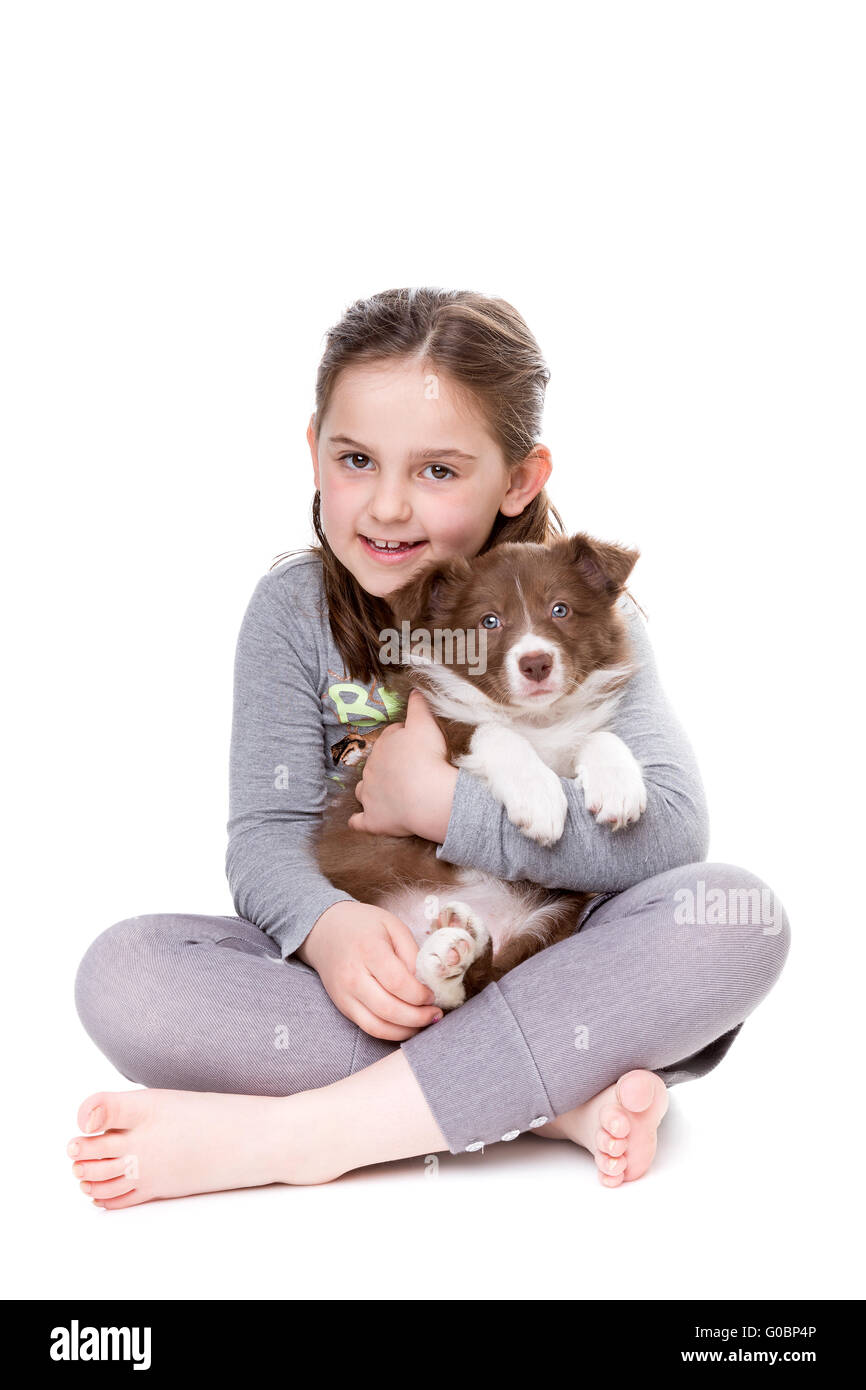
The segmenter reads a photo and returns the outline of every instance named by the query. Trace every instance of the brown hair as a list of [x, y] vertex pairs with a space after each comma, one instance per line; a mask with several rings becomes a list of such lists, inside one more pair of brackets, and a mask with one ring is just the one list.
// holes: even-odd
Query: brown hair
[[[540, 438], [545, 390], [551, 375], [537, 343], [520, 314], [506, 301], [469, 291], [422, 287], [389, 290], [355, 302], [328, 333], [315, 387], [316, 440], [341, 371], [353, 365], [399, 358], [417, 358], [451, 379], [463, 393], [476, 402], [509, 468], [527, 457]], [[298, 548], [321, 556], [324, 591], [334, 640], [350, 674], [360, 681], [386, 680], [388, 672], [379, 659], [379, 633], [393, 621], [386, 599], [368, 594], [332, 551], [320, 523], [320, 493], [316, 490], [312, 505], [312, 524], [319, 544]], [[535, 542], [545, 544], [566, 532], [562, 520], [543, 487], [518, 516], [508, 517], [499, 512], [480, 554], [503, 542]], [[272, 568], [297, 550], [278, 555]]]

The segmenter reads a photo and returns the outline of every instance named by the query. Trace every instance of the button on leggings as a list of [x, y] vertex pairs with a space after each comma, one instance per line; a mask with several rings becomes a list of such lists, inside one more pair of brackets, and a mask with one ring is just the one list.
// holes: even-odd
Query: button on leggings
[[78, 1013], [91, 1038], [127, 1080], [150, 1087], [277, 1096], [324, 1086], [356, 1072], [401, 1047], [452, 1154], [511, 1138], [586, 1101], [635, 1067], [656, 1071], [668, 1086], [705, 1075], [723, 1059], [747, 1016], [767, 994], [783, 968], [791, 940], [787, 913], [767, 885], [747, 869], [724, 863], [700, 862], [666, 870], [627, 889], [595, 900], [576, 933], [520, 965], [498, 982], [403, 1043], [373, 1038], [345, 1017], [332, 1002], [315, 971], [295, 957], [283, 960], [276, 945], [261, 929], [238, 917], [179, 914], [144, 915], [120, 921], [98, 935], [80, 963], [75, 984]]

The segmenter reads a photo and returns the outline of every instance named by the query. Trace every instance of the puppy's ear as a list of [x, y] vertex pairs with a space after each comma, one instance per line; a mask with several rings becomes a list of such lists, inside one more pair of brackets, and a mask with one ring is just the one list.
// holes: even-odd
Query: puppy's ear
[[599, 541], [585, 533], [578, 533], [567, 540], [570, 558], [586, 587], [596, 596], [612, 601], [619, 596], [640, 554], [638, 550]]
[[449, 593], [458, 585], [466, 580], [471, 573], [471, 565], [463, 556], [457, 556], [444, 561], [432, 561], [406, 584], [385, 599], [396, 621], [408, 620], [412, 625], [429, 625], [446, 607]]

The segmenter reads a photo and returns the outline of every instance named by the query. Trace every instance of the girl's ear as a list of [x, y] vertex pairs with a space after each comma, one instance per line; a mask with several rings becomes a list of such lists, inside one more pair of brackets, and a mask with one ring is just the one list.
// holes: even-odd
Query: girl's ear
[[638, 550], [599, 541], [585, 533], [577, 533], [564, 542], [570, 559], [587, 588], [595, 595], [612, 601], [619, 596], [640, 554]]
[[444, 561], [432, 561], [406, 584], [387, 597], [386, 601], [397, 622], [407, 620], [414, 625], [428, 624], [445, 610], [449, 595], [457, 585], [465, 581], [471, 575], [471, 565], [463, 556], [457, 556]]

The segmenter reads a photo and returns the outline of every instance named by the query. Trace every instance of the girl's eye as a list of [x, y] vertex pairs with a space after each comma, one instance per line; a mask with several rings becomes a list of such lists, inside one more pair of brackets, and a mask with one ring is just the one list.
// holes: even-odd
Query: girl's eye
[[553, 605], [551, 612], [553, 617], [558, 618], [562, 618], [568, 615], [569, 611], [568, 605], [564, 603], [557, 603]]
[[[353, 461], [357, 459], [364, 459], [369, 461], [368, 456], [358, 453], [351, 454], [346, 454], [341, 457], [340, 462], [347, 459]], [[365, 471], [361, 469], [353, 469], [353, 471]]]
[[[442, 470], [447, 474], [451, 476], [456, 476], [453, 470], [444, 465], [434, 463], [425, 466], [429, 468], [434, 468]], [[445, 479], [436, 479], [440, 481]]]
[[500, 626], [500, 621], [496, 614], [488, 613], [481, 618], [479, 626], [492, 630]]

